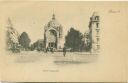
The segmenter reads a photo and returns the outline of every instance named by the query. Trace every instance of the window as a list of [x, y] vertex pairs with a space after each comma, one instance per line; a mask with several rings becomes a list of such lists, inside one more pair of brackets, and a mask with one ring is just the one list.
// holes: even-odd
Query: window
[[99, 23], [96, 23], [97, 29], [99, 27]]
[[101, 39], [97, 38], [97, 42], [99, 42], [99, 40]]
[[96, 16], [95, 19], [96, 20], [98, 21], [99, 20], [99, 16]]
[[100, 45], [97, 45], [97, 49], [100, 49]]

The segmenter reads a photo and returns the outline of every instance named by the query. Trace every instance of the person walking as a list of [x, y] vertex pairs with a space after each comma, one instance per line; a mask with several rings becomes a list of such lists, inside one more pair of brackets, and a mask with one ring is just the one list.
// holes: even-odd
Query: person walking
[[65, 58], [66, 52], [66, 48], [64, 46], [63, 51], [63, 55]]

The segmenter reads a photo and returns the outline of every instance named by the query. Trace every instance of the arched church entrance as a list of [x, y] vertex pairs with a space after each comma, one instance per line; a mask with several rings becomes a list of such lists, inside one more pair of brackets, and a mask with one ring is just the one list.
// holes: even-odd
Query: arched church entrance
[[50, 41], [48, 41], [48, 48], [57, 48], [57, 34], [56, 30], [52, 29], [49, 30], [50, 36], [49, 34], [50, 38], [49, 36], [50, 40], [49, 38]]

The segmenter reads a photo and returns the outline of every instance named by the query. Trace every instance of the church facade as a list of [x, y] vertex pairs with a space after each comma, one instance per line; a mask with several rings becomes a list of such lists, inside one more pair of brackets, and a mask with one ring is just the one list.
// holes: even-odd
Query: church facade
[[61, 24], [59, 24], [55, 17], [55, 14], [53, 14], [52, 18], [44, 27], [44, 40], [45, 48], [54, 48], [52, 49], [57, 50], [61, 48], [62, 48], [61, 42], [62, 36], [62, 31], [63, 33], [62, 28], [63, 28]]

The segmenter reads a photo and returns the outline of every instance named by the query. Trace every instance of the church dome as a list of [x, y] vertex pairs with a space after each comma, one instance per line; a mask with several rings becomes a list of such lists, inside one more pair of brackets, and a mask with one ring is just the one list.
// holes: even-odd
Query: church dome
[[62, 36], [62, 28], [63, 28], [60, 23], [56, 20], [55, 15], [53, 13], [52, 19], [46, 24], [44, 28], [45, 30], [45, 32], [51, 30], [51, 29], [55, 30], [58, 34], [58, 37], [61, 38]]
[[47, 27], [52, 27], [57, 29], [58, 31], [60, 27], [61, 29], [61, 24], [57, 21], [54, 14], [53, 13], [52, 19], [48, 22]]

